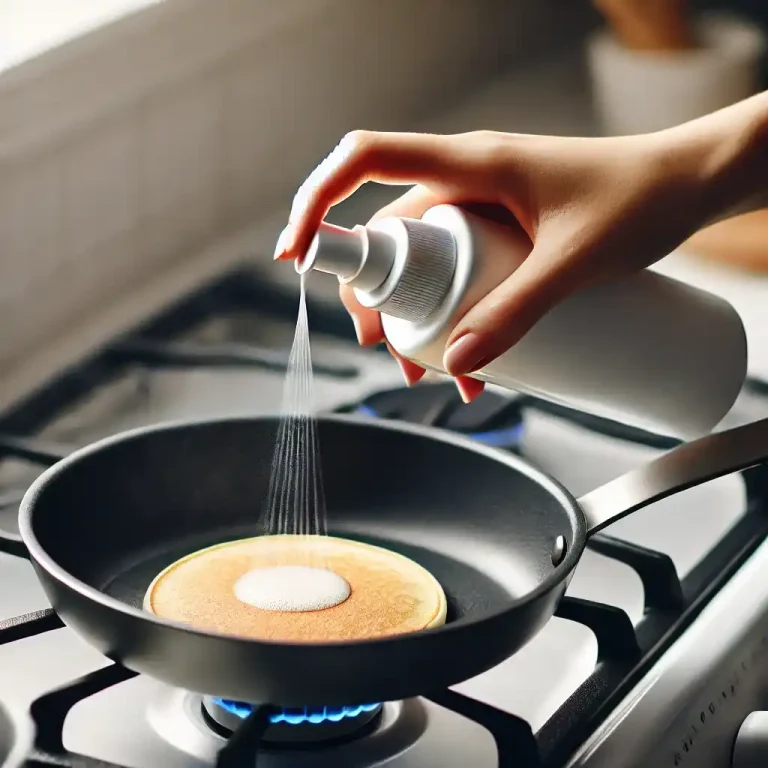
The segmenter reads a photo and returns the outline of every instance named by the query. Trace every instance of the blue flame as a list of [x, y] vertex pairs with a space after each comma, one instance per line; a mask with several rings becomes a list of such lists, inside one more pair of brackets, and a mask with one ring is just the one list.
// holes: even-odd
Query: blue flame
[[[316, 725], [326, 722], [332, 722], [337, 723], [348, 718], [354, 718], [377, 709], [381, 704], [363, 704], [354, 706], [332, 707], [285, 708], [281, 712], [270, 715], [270, 724], [300, 725], [307, 723]], [[254, 709], [251, 705], [216, 698], [214, 702], [228, 712], [242, 719], [246, 719]]]
[[[519, 446], [523, 436], [524, 426], [522, 422], [511, 427], [484, 432], [472, 433], [468, 436], [479, 442], [492, 447], [498, 447]], [[379, 415], [374, 408], [367, 405], [360, 405], [357, 410], [360, 415], [377, 418]]]

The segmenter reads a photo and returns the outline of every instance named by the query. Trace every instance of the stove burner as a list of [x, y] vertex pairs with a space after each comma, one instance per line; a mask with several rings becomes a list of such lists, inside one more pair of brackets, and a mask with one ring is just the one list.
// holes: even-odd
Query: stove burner
[[[352, 706], [326, 707], [285, 708], [270, 715], [270, 725], [264, 735], [264, 741], [275, 744], [315, 743], [361, 735], [369, 732], [382, 710], [382, 704], [362, 704]], [[214, 728], [227, 736], [234, 732], [253, 711], [253, 705], [210, 697], [204, 697], [202, 705], [207, 720], [212, 721]]]

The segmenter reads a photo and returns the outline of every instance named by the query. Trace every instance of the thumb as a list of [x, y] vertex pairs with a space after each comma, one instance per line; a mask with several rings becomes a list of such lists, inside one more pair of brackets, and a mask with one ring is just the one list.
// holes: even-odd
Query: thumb
[[565, 254], [561, 251], [554, 253], [550, 245], [536, 245], [528, 257], [515, 272], [486, 296], [462, 318], [449, 337], [443, 360], [444, 369], [452, 376], [466, 375], [482, 368], [512, 347], [546, 314], [576, 288], [572, 266], [575, 260], [563, 258]]

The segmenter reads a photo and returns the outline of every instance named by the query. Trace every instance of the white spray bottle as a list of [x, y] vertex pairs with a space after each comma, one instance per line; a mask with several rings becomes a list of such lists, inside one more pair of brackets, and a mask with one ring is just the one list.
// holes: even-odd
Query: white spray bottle
[[[723, 299], [647, 270], [621, 280], [582, 289], [551, 311], [512, 348], [471, 376], [477, 379], [656, 432], [687, 439], [709, 432], [729, 412], [745, 380], [747, 360], [746, 338], [742, 322], [733, 307]], [[386, 339], [400, 355], [440, 372], [447, 338], [463, 315], [512, 273], [530, 252], [530, 243], [518, 232], [446, 204], [428, 210], [421, 220], [390, 218], [350, 230], [323, 223], [305, 257], [296, 262], [297, 272], [316, 270], [336, 275], [341, 282], [351, 285], [361, 305], [380, 310]]]

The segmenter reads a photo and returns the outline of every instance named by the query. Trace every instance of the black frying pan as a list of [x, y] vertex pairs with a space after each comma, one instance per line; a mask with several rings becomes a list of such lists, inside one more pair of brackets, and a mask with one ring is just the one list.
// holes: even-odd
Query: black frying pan
[[351, 417], [321, 417], [319, 431], [331, 533], [382, 545], [418, 561], [441, 582], [449, 601], [449, 622], [442, 628], [376, 640], [315, 644], [270, 643], [208, 633], [156, 618], [141, 609], [143, 595], [154, 576], [177, 558], [209, 544], [254, 535], [268, 483], [277, 419], [263, 418], [197, 422], [142, 429], [111, 438], [79, 451], [51, 468], [32, 485], [21, 504], [20, 529], [48, 596], [63, 620], [108, 657], [178, 687], [229, 699], [286, 706], [338, 705], [399, 699], [440, 690], [486, 671], [516, 652], [551, 618], [590, 535], [631, 512], [677, 491], [768, 459], [768, 419], [688, 444], [576, 500], [561, 485], [521, 459], [441, 431]]

